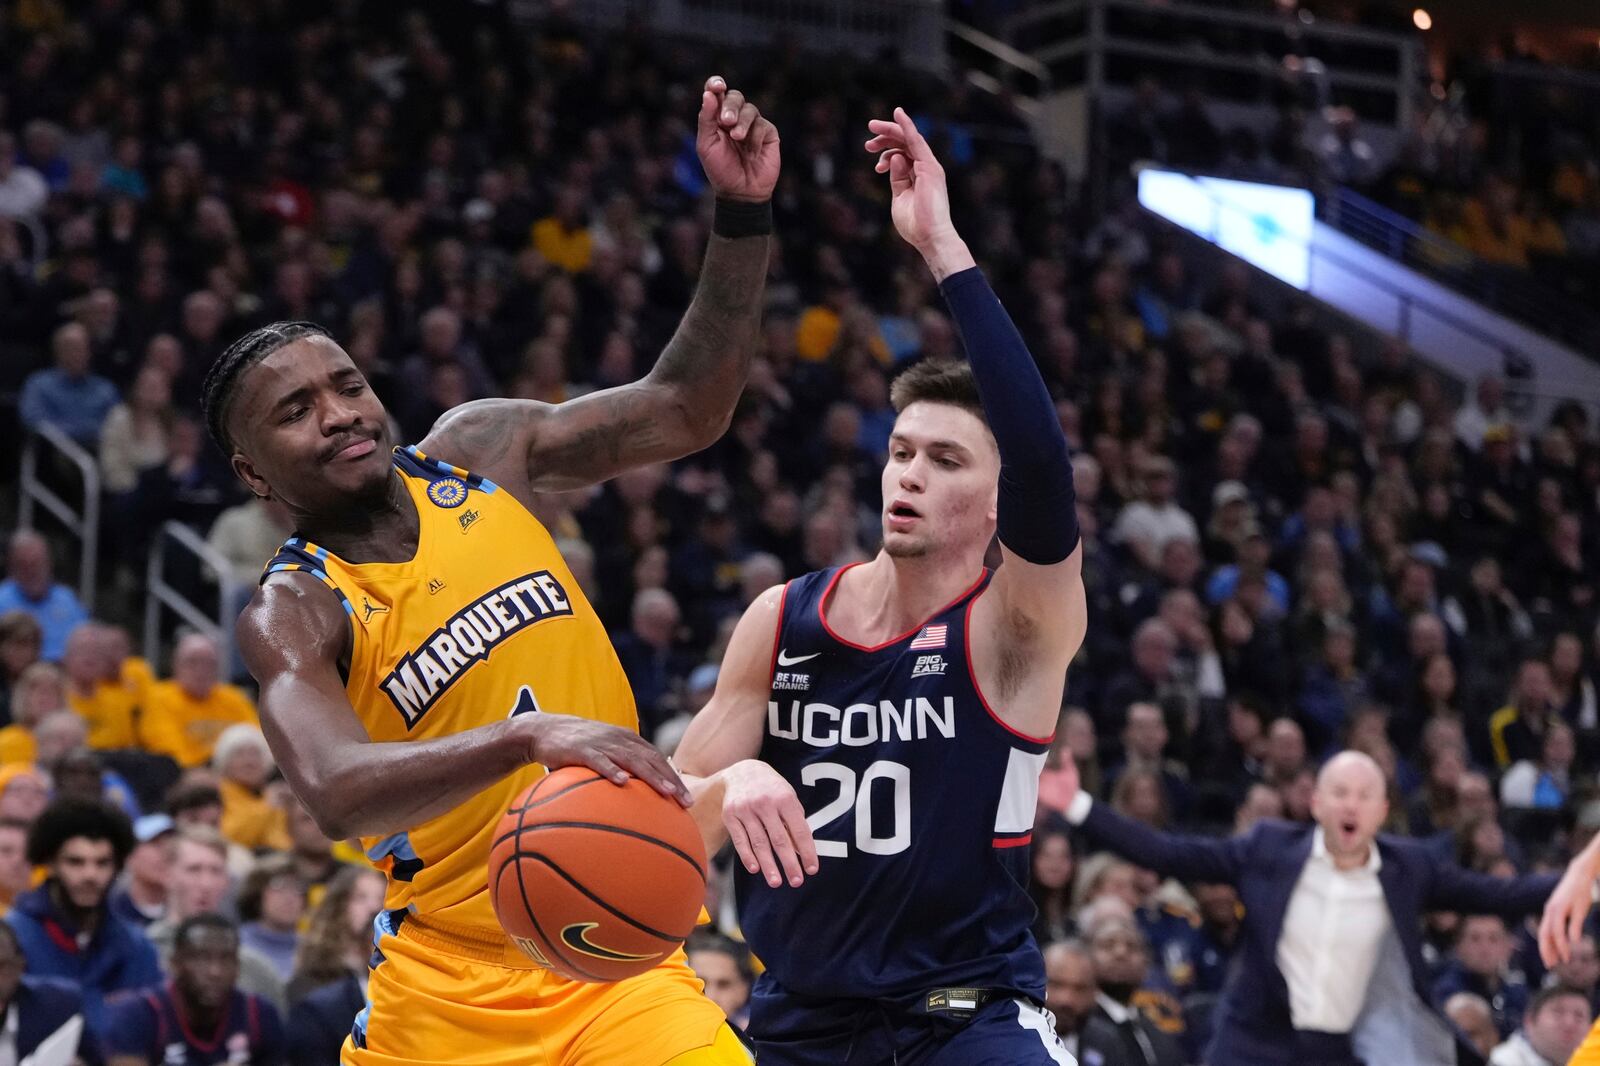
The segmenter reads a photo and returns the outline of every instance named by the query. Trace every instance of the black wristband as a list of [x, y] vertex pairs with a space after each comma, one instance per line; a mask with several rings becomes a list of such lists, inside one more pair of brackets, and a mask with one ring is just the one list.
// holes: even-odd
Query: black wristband
[[759, 202], [740, 201], [717, 198], [715, 204], [712, 232], [723, 238], [732, 239], [771, 234], [773, 227], [771, 200]]

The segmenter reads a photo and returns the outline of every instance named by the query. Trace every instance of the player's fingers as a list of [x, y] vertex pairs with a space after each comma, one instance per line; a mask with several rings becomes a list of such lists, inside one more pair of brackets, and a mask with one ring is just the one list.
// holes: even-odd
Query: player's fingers
[[702, 137], [717, 130], [717, 119], [718, 95], [708, 89], [702, 93], [701, 105], [697, 117], [698, 132]]
[[761, 811], [762, 822], [782, 870], [785, 879], [791, 887], [799, 887], [804, 878], [800, 861], [784, 820], [774, 805]]
[[807, 875], [815, 875], [819, 869], [819, 861], [812, 832], [798, 799], [791, 796], [779, 808], [789, 837], [793, 843], [801, 866]]
[[713, 75], [708, 77], [703, 87], [703, 91], [719, 95], [726, 91], [727, 87], [725, 79], [719, 75]]
[[596, 773], [618, 785], [625, 784], [629, 776], [627, 772], [603, 752], [592, 749], [586, 762], [587, 766]]
[[897, 107], [894, 113], [895, 121], [905, 137], [908, 148], [913, 158], [918, 160], [933, 159], [931, 149], [911, 118], [903, 107]]
[[740, 111], [738, 120], [730, 135], [738, 142], [746, 140], [752, 127], [760, 118], [759, 109], [753, 104], [746, 102]]
[[914, 184], [914, 170], [911, 162], [904, 152], [895, 152], [889, 160], [888, 171], [890, 178], [891, 191], [896, 194], [910, 189]]
[[892, 136], [898, 139], [904, 140], [904, 132], [896, 121], [880, 119], [870, 119], [868, 124], [869, 131], [875, 134], [885, 136]]
[[725, 818], [725, 824], [729, 832], [730, 840], [733, 844], [740, 861], [748, 872], [754, 874], [759, 872], [760, 867], [741, 819], [731, 814]]
[[666, 758], [655, 748], [632, 733], [624, 733], [625, 740], [621, 750], [613, 753], [612, 758], [628, 772], [649, 784], [665, 797], [677, 800], [686, 807], [690, 804], [691, 798], [687, 788]]
[[718, 117], [719, 126], [725, 130], [730, 130], [738, 125], [740, 113], [745, 103], [745, 97], [741, 90], [729, 89], [720, 101], [720, 111]]
[[741, 822], [749, 838], [751, 851], [758, 864], [758, 869], [750, 871], [759, 874], [766, 880], [770, 887], [776, 888], [782, 884], [783, 876], [779, 864], [773, 855], [771, 840], [759, 815], [752, 811], [741, 817]]
[[1567, 923], [1566, 936], [1560, 940], [1557, 946], [1561, 962], [1566, 962], [1570, 955], [1572, 947], [1581, 937], [1587, 909], [1579, 906], [1572, 906], [1567, 917]]

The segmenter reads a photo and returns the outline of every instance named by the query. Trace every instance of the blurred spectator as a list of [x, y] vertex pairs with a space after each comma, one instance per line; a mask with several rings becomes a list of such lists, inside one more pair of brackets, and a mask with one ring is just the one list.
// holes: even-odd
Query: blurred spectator
[[643, 734], [650, 735], [676, 710], [677, 689], [692, 666], [677, 649], [680, 615], [676, 597], [663, 589], [644, 589], [634, 599], [629, 629], [613, 636], [614, 648], [633, 689]]
[[1516, 420], [1505, 404], [1505, 382], [1495, 374], [1484, 374], [1477, 382], [1472, 402], [1461, 408], [1454, 418], [1453, 427], [1456, 439], [1471, 452], [1479, 452], [1491, 429], [1514, 426]]
[[8, 546], [6, 579], [0, 583], [0, 615], [13, 611], [24, 611], [39, 624], [42, 635], [40, 657], [49, 662], [59, 662], [65, 651], [67, 636], [89, 617], [73, 590], [55, 582], [50, 549], [43, 537], [32, 531], [24, 530], [13, 533]]
[[49, 187], [37, 170], [19, 160], [14, 135], [0, 130], [0, 216], [21, 219], [33, 218], [41, 212], [49, 195]]
[[1076, 931], [1072, 915], [1072, 892], [1076, 868], [1071, 838], [1066, 832], [1054, 829], [1035, 830], [1031, 861], [1031, 876], [1028, 888], [1039, 913], [1034, 926], [1035, 939], [1042, 946], [1072, 937]]
[[175, 859], [177, 827], [169, 815], [157, 813], [143, 816], [133, 822], [133, 831], [136, 843], [129, 856], [119, 883], [112, 893], [109, 906], [112, 913], [133, 927], [144, 929], [165, 918], [172, 867]]
[[231, 921], [212, 912], [187, 918], [175, 930], [171, 961], [171, 981], [133, 995], [124, 995], [111, 1004], [103, 1042], [109, 1059], [118, 1063], [141, 1062], [153, 1066], [158, 1063], [199, 1062], [214, 1058], [219, 1044], [228, 1048], [229, 1059], [261, 1064], [282, 1062], [285, 1039], [279, 1012], [272, 1002], [242, 989], [240, 934]]
[[1557, 811], [1564, 807], [1572, 784], [1570, 772], [1577, 752], [1573, 730], [1564, 721], [1557, 719], [1547, 723], [1542, 740], [1540, 758], [1536, 760], [1521, 760], [1513, 764], [1501, 779], [1500, 794], [1502, 806], [1509, 809], [1536, 809]]
[[43, 638], [42, 629], [32, 615], [20, 610], [12, 610], [0, 615], [0, 713], [8, 717], [11, 693], [22, 672], [40, 658]]
[[35, 730], [48, 715], [66, 707], [66, 688], [62, 671], [52, 663], [38, 662], [25, 669], [12, 689], [10, 707], [11, 724], [0, 729], [0, 765], [32, 764], [39, 760]]
[[160, 981], [156, 952], [142, 934], [110, 913], [106, 901], [114, 881], [134, 842], [126, 816], [108, 805], [66, 800], [50, 805], [33, 824], [28, 841], [28, 861], [47, 868], [48, 876], [41, 886], [18, 897], [6, 920], [18, 934], [31, 975], [72, 980], [83, 992], [83, 1012], [91, 1033], [105, 1033], [105, 998], [115, 992], [144, 988]]
[[1130, 1058], [1118, 1031], [1098, 1010], [1099, 989], [1090, 950], [1082, 941], [1067, 939], [1050, 944], [1044, 951], [1046, 978], [1046, 1007], [1054, 1015], [1057, 1034], [1074, 1061], [1089, 1066], [1148, 1066], [1152, 1057], [1141, 1052], [1140, 1057]]
[[750, 991], [754, 980], [748, 949], [730, 938], [698, 928], [685, 945], [689, 965], [705, 985], [705, 994], [723, 1010], [728, 1019], [742, 1028], [748, 1021]]
[[1489, 1066], [1564, 1066], [1582, 1044], [1591, 1024], [1593, 1012], [1588, 998], [1577, 989], [1556, 986], [1538, 991], [1533, 998], [1522, 1021], [1522, 1027], [1489, 1055]]
[[1507, 705], [1495, 712], [1488, 725], [1496, 763], [1501, 770], [1509, 768], [1513, 763], [1526, 760], [1538, 761], [1543, 755], [1543, 743], [1551, 709], [1551, 689], [1549, 666], [1543, 659], [1533, 657], [1522, 660], [1517, 670], [1515, 683]]
[[238, 894], [238, 911], [242, 924], [239, 931], [241, 945], [252, 949], [271, 961], [285, 986], [292, 977], [299, 944], [299, 926], [306, 908], [306, 886], [299, 878], [288, 855], [280, 851], [263, 854], [241, 885]]
[[146, 365], [135, 378], [125, 400], [109, 410], [100, 433], [98, 456], [104, 491], [114, 496], [125, 494], [136, 488], [141, 474], [146, 470], [164, 465], [169, 457], [169, 432], [174, 413], [170, 379], [160, 367]]
[[1502, 1039], [1509, 1037], [1521, 1021], [1529, 1003], [1531, 993], [1521, 973], [1510, 971], [1513, 944], [1504, 919], [1494, 915], [1469, 915], [1462, 917], [1452, 958], [1447, 962], [1434, 982], [1433, 997], [1441, 1006], [1452, 996], [1463, 991], [1470, 992], [1483, 998], [1490, 1006], [1496, 1027]]
[[217, 741], [212, 760], [212, 768], [217, 774], [222, 801], [221, 832], [233, 844], [254, 850], [267, 848], [285, 852], [291, 847], [285, 811], [262, 794], [275, 769], [270, 750], [259, 728], [250, 724], [236, 724], [225, 729]]
[[0, 768], [0, 819], [18, 820], [31, 825], [51, 803], [50, 782], [48, 776], [37, 766], [30, 764], [11, 764]]
[[1136, 701], [1127, 707], [1121, 739], [1127, 762], [1110, 770], [1106, 778], [1114, 790], [1121, 779], [1131, 772], [1151, 773], [1160, 790], [1159, 799], [1166, 812], [1182, 812], [1190, 809], [1193, 796], [1186, 771], [1181, 765], [1164, 757], [1169, 737], [1162, 709], [1154, 703]]
[[19, 413], [24, 427], [33, 431], [46, 424], [53, 425], [92, 453], [97, 451], [102, 426], [118, 400], [117, 390], [110, 381], [90, 372], [91, 351], [88, 331], [76, 322], [58, 326], [50, 342], [55, 366], [29, 374], [19, 400]]
[[112, 638], [99, 623], [87, 623], [75, 629], [69, 638], [62, 662], [68, 681], [65, 705], [83, 718], [88, 728], [88, 743], [99, 751], [132, 748], [138, 745], [136, 722], [137, 709], [134, 693], [118, 680], [112, 678]]
[[1489, 1005], [1481, 996], [1468, 992], [1461, 992], [1449, 997], [1444, 1006], [1444, 1013], [1451, 1022], [1467, 1039], [1472, 1048], [1486, 1059], [1501, 1042], [1501, 1037], [1495, 1025], [1493, 1014]]
[[253, 497], [246, 502], [224, 510], [212, 525], [207, 535], [207, 544], [230, 563], [232, 580], [248, 595], [253, 592], [265, 566], [292, 531], [292, 524], [281, 500]]
[[[168, 889], [167, 910], [163, 917], [146, 928], [145, 935], [161, 957], [163, 969], [171, 972], [177, 932], [191, 919], [204, 915], [220, 913], [229, 899], [228, 847], [217, 831], [208, 827], [184, 827], [176, 837]], [[241, 946], [238, 952], [238, 979], [242, 989], [275, 1004], [284, 1003], [284, 983], [270, 958], [253, 948]]]
[[1141, 498], [1127, 504], [1119, 515], [1111, 534], [1112, 541], [1125, 545], [1139, 563], [1152, 572], [1159, 571], [1161, 554], [1169, 540], [1184, 539], [1196, 544], [1201, 542], [1195, 520], [1176, 502], [1176, 465], [1165, 456], [1155, 456], [1146, 460], [1140, 469]]
[[1112, 910], [1104, 913], [1085, 928], [1091, 959], [1099, 990], [1096, 999], [1095, 1017], [1110, 1026], [1116, 1032], [1117, 1044], [1127, 1062], [1156, 1066], [1183, 1066], [1185, 1057], [1177, 1041], [1159, 1028], [1133, 1005], [1134, 994], [1143, 986], [1150, 972], [1150, 950], [1147, 940], [1132, 917]]
[[201, 634], [191, 634], [181, 639], [173, 655], [173, 678], [151, 685], [143, 709], [142, 730], [146, 749], [169, 756], [181, 766], [192, 767], [210, 761], [218, 737], [230, 724], [256, 725], [256, 709], [242, 689], [220, 681], [221, 664], [215, 641]]
[[327, 1066], [338, 1061], [341, 1046], [349, 1034], [351, 1019], [365, 1006], [367, 968], [370, 957], [374, 920], [382, 905], [385, 880], [376, 870], [348, 867], [334, 879], [321, 903], [313, 910], [307, 930], [302, 937], [294, 980], [290, 981], [289, 1062], [292, 1066]]
[[[353, 975], [364, 982], [372, 948], [373, 922], [384, 904], [386, 880], [381, 872], [371, 868], [345, 867], [330, 881], [322, 898], [313, 910], [307, 929], [301, 939], [294, 974], [288, 985], [289, 1001], [298, 1003], [315, 990]], [[348, 1034], [349, 1022], [347, 1017], [340, 1031], [341, 1037]]]

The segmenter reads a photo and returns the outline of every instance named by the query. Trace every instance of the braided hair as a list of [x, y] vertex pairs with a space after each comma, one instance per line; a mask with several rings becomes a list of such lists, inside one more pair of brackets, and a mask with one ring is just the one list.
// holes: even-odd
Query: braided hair
[[292, 342], [308, 337], [332, 337], [326, 329], [314, 323], [303, 321], [281, 321], [257, 328], [236, 340], [217, 359], [208, 371], [203, 381], [201, 398], [202, 408], [210, 435], [226, 456], [234, 450], [233, 442], [227, 430], [227, 417], [236, 386], [244, 371]]

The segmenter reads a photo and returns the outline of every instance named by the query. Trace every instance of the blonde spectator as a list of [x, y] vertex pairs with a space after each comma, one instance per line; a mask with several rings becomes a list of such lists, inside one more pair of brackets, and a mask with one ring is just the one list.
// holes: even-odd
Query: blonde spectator
[[89, 728], [88, 745], [98, 750], [126, 749], [136, 746], [135, 719], [135, 697], [128, 687], [108, 677], [113, 671], [111, 647], [104, 627], [96, 622], [78, 627], [69, 637], [62, 663], [68, 682], [66, 705], [84, 718]]
[[65, 708], [67, 702], [65, 681], [61, 670], [52, 664], [40, 662], [26, 668], [12, 689], [10, 710], [11, 724], [0, 730], [0, 765], [31, 764], [37, 759], [37, 747], [34, 729], [51, 713]]
[[50, 802], [50, 783], [43, 771], [31, 764], [13, 764], [0, 767], [0, 820], [13, 819], [31, 824]]
[[129, 493], [137, 486], [140, 475], [147, 470], [165, 464], [169, 457], [169, 437], [174, 415], [170, 377], [159, 367], [146, 364], [134, 379], [126, 400], [111, 409], [102, 428], [99, 447], [99, 463], [105, 492], [115, 495]]
[[52, 765], [73, 750], [87, 746], [88, 725], [80, 715], [70, 709], [64, 708], [46, 714], [32, 729], [37, 763], [44, 766]]
[[218, 777], [222, 803], [221, 829], [223, 836], [236, 845], [252, 849], [268, 848], [285, 852], [291, 845], [285, 811], [263, 796], [263, 790], [275, 767], [269, 748], [259, 728], [245, 723], [228, 727], [217, 740], [211, 764]]
[[167, 755], [186, 768], [200, 765], [211, 759], [217, 738], [228, 726], [241, 723], [254, 725], [257, 721], [256, 710], [241, 688], [220, 682], [221, 663], [216, 643], [204, 635], [190, 634], [180, 641], [174, 655], [173, 678], [150, 685], [141, 725], [143, 745], [149, 751]]

